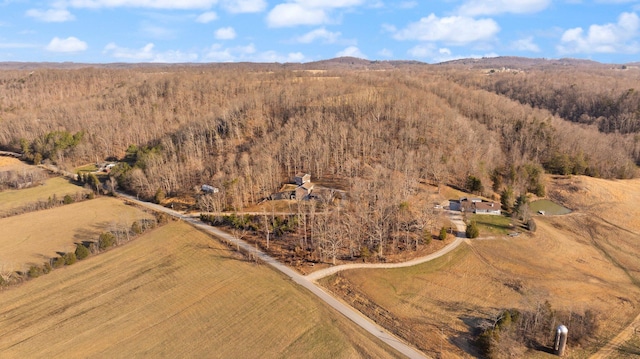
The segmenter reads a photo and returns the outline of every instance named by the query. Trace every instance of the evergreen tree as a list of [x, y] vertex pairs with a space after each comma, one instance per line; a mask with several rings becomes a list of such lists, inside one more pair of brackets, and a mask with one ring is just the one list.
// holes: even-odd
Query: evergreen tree
[[504, 189], [500, 195], [500, 199], [502, 207], [503, 210], [509, 213], [513, 210], [513, 199], [514, 195], [513, 191], [511, 187], [508, 187]]
[[479, 229], [476, 222], [475, 221], [471, 221], [467, 226], [466, 231], [465, 233], [467, 238], [477, 238], [479, 235]]

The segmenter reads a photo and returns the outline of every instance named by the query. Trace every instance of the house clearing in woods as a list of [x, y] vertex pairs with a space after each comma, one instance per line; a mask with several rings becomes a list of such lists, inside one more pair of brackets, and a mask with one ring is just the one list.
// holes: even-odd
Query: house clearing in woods
[[272, 194], [267, 198], [270, 200], [317, 200], [327, 203], [332, 202], [337, 196], [341, 199], [345, 199], [346, 191], [320, 186], [316, 186], [311, 180], [311, 175], [307, 173], [297, 173], [293, 179], [293, 183], [288, 183], [283, 186], [280, 191]]
[[479, 198], [471, 198], [463, 197], [458, 200], [450, 200], [450, 209], [459, 211], [464, 212], [477, 214], [496, 215], [500, 215], [501, 213], [500, 204], [493, 202], [485, 201]]

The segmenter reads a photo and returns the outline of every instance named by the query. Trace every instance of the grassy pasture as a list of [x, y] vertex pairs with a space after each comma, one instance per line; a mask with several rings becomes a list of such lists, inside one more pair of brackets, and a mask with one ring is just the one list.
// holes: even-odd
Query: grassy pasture
[[474, 214], [470, 216], [470, 219], [476, 222], [480, 230], [481, 237], [487, 235], [505, 235], [514, 230], [514, 227], [511, 226], [511, 219], [505, 216], [501, 215], [480, 215]]
[[132, 206], [125, 205], [122, 201], [107, 197], [75, 203], [51, 209], [24, 214], [0, 219], [0, 264], [13, 270], [24, 270], [29, 263], [41, 265], [49, 258], [57, 256], [56, 252], [67, 252], [75, 249], [75, 244], [84, 240], [95, 240], [101, 232], [108, 230], [110, 225], [125, 223], [129, 226], [136, 220], [142, 218], [150, 218], [150, 215]]
[[[580, 208], [582, 211], [563, 216], [542, 216], [537, 218], [538, 230], [533, 234], [513, 238], [503, 237], [497, 239], [472, 241], [436, 261], [415, 267], [389, 270], [358, 270], [348, 271], [326, 279], [323, 283], [348, 301], [365, 298], [369, 307], [380, 313], [387, 313], [384, 317], [393, 319], [391, 324], [413, 335], [412, 341], [435, 357], [443, 351], [443, 357], [472, 357], [476, 355], [471, 344], [472, 332], [477, 320], [497, 314], [499, 308], [535, 309], [538, 304], [548, 300], [555, 309], [573, 311], [580, 314], [589, 308], [599, 314], [600, 323], [596, 337], [583, 349], [570, 346], [569, 358], [586, 358], [598, 347], [621, 331], [640, 312], [640, 227], [637, 219], [622, 221], [634, 211], [640, 191], [640, 181], [608, 181], [586, 178], [573, 178], [570, 192], [551, 183], [554, 194], [567, 200], [567, 207]], [[527, 357], [552, 357], [542, 352], [520, 353]], [[631, 341], [623, 350], [627, 351], [636, 344]]]
[[98, 170], [98, 166], [97, 168], [96, 164], [86, 164], [88, 165], [81, 166], [74, 169], [75, 172], [79, 172], [86, 173], [94, 172]]
[[[477, 355], [472, 346], [473, 325], [478, 319], [497, 314], [498, 308], [534, 309], [537, 304], [549, 300], [554, 308], [572, 310], [580, 313], [590, 308], [601, 314], [601, 340], [612, 336], [624, 326], [638, 311], [640, 291], [621, 270], [607, 264], [602, 255], [590, 246], [568, 241], [556, 243], [557, 238], [549, 239], [538, 238], [532, 239], [490, 240], [473, 242], [433, 262], [414, 267], [388, 270], [353, 270], [326, 279], [325, 284], [334, 291], [341, 293], [340, 287], [358, 288], [342, 298], [348, 301], [354, 297], [365, 297], [396, 320], [396, 325], [406, 332], [414, 334], [413, 341], [430, 355], [436, 356], [443, 352], [444, 357], [471, 357]], [[589, 352], [573, 350], [571, 357], [587, 357]], [[542, 224], [537, 231], [550, 235], [548, 224]]]
[[20, 170], [23, 169], [33, 168], [33, 166], [31, 166], [25, 163], [14, 157], [0, 156], [0, 171]]
[[21, 207], [42, 200], [46, 200], [55, 194], [61, 200], [66, 194], [73, 195], [79, 192], [88, 193], [88, 190], [71, 183], [66, 179], [61, 177], [49, 178], [43, 185], [17, 190], [7, 190], [0, 193], [0, 214], [12, 209]]
[[538, 214], [539, 211], [544, 211], [546, 215], [562, 215], [571, 213], [571, 211], [567, 208], [553, 202], [549, 200], [543, 199], [531, 202], [529, 207], [533, 214]]
[[0, 353], [9, 358], [45, 357], [92, 358], [172, 357], [191, 358], [319, 358], [397, 357], [390, 349], [320, 302], [315, 297], [265, 265], [257, 265], [237, 258], [236, 254], [204, 234], [183, 223], [173, 222], [116, 249], [64, 268], [0, 293]]

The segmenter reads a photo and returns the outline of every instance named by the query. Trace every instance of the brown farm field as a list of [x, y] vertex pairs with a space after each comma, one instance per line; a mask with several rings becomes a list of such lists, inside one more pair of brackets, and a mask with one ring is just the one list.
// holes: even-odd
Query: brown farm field
[[17, 190], [8, 190], [0, 192], [0, 215], [12, 209], [18, 208], [39, 201], [45, 201], [49, 198], [55, 195], [58, 199], [62, 199], [66, 195], [74, 195], [78, 193], [88, 193], [88, 190], [71, 183], [67, 179], [60, 177], [47, 179], [44, 184], [34, 187]]
[[149, 357], [242, 358], [308, 357], [319, 358], [398, 357], [389, 348], [319, 301], [313, 296], [267, 266], [248, 262], [207, 235], [181, 222], [172, 222], [122, 246], [15, 287], [0, 292], [0, 352], [4, 358], [42, 357], [97, 358]]
[[[637, 219], [627, 218], [629, 212], [638, 214], [633, 205], [640, 190], [640, 181], [607, 181], [584, 177], [569, 179], [564, 178], [551, 180], [556, 200], [563, 198], [562, 204], [576, 210], [572, 214], [561, 216], [536, 217], [538, 232], [513, 238], [505, 237], [487, 240], [471, 240], [453, 252], [433, 262], [410, 268], [382, 270], [356, 270], [344, 272], [324, 280], [323, 284], [352, 304], [370, 314], [385, 326], [404, 336], [430, 355], [452, 358], [479, 355], [472, 344], [476, 326], [482, 318], [495, 317], [501, 309], [533, 310], [547, 300], [554, 309], [583, 314], [587, 309], [597, 313], [599, 324], [595, 335], [580, 347], [569, 343], [568, 358], [586, 358], [628, 325], [640, 312], [640, 238]], [[528, 357], [547, 357], [546, 352], [530, 350], [517, 355]], [[541, 345], [551, 345], [554, 337], [550, 334], [547, 342]], [[573, 181], [571, 192], [566, 181]]]
[[30, 264], [40, 265], [50, 258], [58, 256], [56, 252], [68, 252], [75, 250], [75, 243], [96, 240], [101, 232], [108, 230], [113, 225], [127, 225], [127, 229], [136, 219], [147, 218], [152, 218], [152, 216], [132, 206], [126, 205], [122, 201], [108, 197], [94, 199], [50, 209], [0, 219], [0, 262], [5, 270], [21, 271]]
[[0, 171], [5, 171], [18, 170], [30, 168], [34, 168], [31, 166], [25, 163], [14, 157], [0, 156]]

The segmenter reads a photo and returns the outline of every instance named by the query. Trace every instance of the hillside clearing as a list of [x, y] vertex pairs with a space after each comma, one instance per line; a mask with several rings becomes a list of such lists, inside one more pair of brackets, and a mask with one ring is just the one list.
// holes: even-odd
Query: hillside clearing
[[75, 249], [75, 243], [96, 240], [100, 233], [109, 229], [114, 226], [125, 226], [129, 228], [134, 221], [143, 218], [151, 218], [152, 216], [132, 206], [128, 206], [118, 199], [104, 197], [96, 199], [75, 203], [51, 209], [23, 214], [6, 218], [0, 220], [0, 227], [3, 231], [0, 235], [0, 263], [6, 269], [10, 269], [15, 271], [24, 270], [26, 265], [31, 264], [40, 265], [50, 258], [58, 256], [57, 252], [69, 252]]
[[[578, 314], [591, 310], [599, 314], [600, 325], [596, 336], [582, 349], [570, 345], [569, 357], [586, 357], [625, 328], [640, 311], [640, 289], [638, 285], [640, 277], [640, 235], [636, 234], [638, 221], [630, 221], [625, 228], [619, 218], [632, 208], [640, 188], [640, 181], [606, 181], [588, 178], [573, 178], [579, 198], [565, 191], [565, 205], [571, 208], [579, 208], [579, 212], [563, 216], [537, 217], [538, 231], [533, 235], [493, 240], [474, 241], [433, 262], [410, 268], [387, 270], [356, 270], [344, 272], [324, 280], [324, 284], [344, 299], [382, 323], [387, 328], [402, 334], [428, 354], [439, 355], [441, 347], [445, 357], [471, 357], [477, 355], [472, 346], [473, 331], [479, 319], [494, 316], [502, 307], [529, 310], [548, 300], [554, 309], [572, 311]], [[541, 352], [529, 352], [527, 356], [547, 356]], [[563, 188], [555, 187], [551, 189], [556, 194]], [[550, 345], [553, 339], [551, 334], [545, 345]]]
[[0, 306], [4, 309], [0, 321], [0, 352], [9, 357], [86, 357], [103, 358], [126, 357], [259, 357], [263, 358], [286, 357], [342, 358], [371, 357], [396, 357], [384, 345], [367, 335], [348, 320], [330, 310], [311, 295], [268, 267], [247, 262], [237, 258], [236, 254], [201, 232], [183, 223], [173, 222], [121, 247], [0, 293]]
[[531, 202], [530, 206], [530, 210], [531, 210], [533, 214], [556, 215], [563, 215], [571, 213], [571, 210], [555, 203], [546, 199], [542, 199]]
[[73, 184], [67, 179], [60, 177], [46, 179], [45, 184], [29, 188], [18, 190], [7, 190], [0, 193], [0, 215], [14, 209], [39, 201], [46, 201], [53, 196], [57, 196], [58, 199], [62, 199], [66, 195], [74, 195], [77, 193], [88, 193], [88, 190]]
[[0, 156], [0, 171], [4, 171], [19, 170], [27, 168], [31, 168], [33, 167], [25, 163], [14, 157]]

